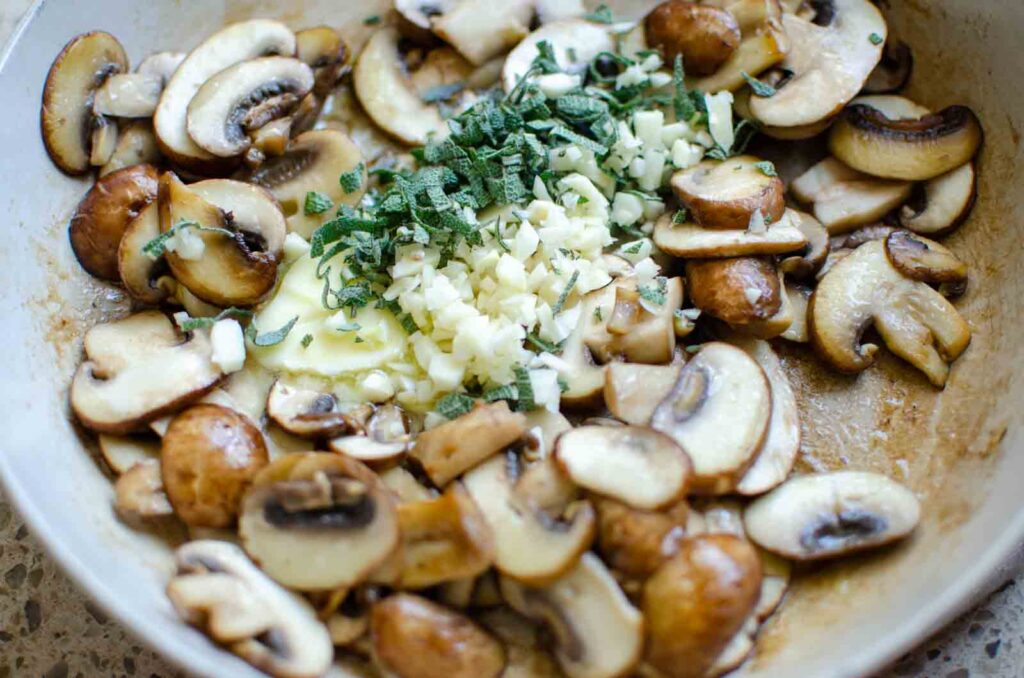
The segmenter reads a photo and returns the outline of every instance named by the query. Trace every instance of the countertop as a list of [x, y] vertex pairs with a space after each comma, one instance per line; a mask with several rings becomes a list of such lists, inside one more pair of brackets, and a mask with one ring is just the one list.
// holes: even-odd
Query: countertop
[[[39, 545], [11, 507], [0, 496], [0, 678], [42, 677], [47, 678], [139, 677], [166, 678], [185, 675], [162, 660], [107, 616], [73, 585]], [[1024, 573], [1006, 581], [988, 599], [892, 666], [877, 678], [1024, 678]], [[31, 0], [0, 0], [0, 44], [4, 44]]]

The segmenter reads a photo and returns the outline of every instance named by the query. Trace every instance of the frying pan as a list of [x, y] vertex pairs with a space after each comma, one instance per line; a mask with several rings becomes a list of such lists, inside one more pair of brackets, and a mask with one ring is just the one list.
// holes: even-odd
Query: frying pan
[[[970, 288], [958, 305], [973, 329], [973, 341], [943, 392], [933, 389], [918, 373], [887, 354], [858, 378], [834, 376], [801, 347], [779, 348], [801, 401], [805, 435], [798, 471], [846, 468], [878, 470], [910, 485], [924, 503], [923, 522], [912, 540], [879, 553], [800, 571], [784, 605], [760, 635], [756, 658], [741, 670], [747, 676], [862, 676], [877, 670], [926, 637], [972, 601], [1024, 539], [1024, 346], [1024, 257], [1020, 247], [1024, 216], [1021, 135], [1024, 131], [1024, 57], [1017, 46], [1024, 29], [1024, 5], [1017, 0], [893, 0], [886, 9], [892, 31], [914, 47], [917, 65], [908, 95], [934, 110], [955, 102], [973, 107], [985, 125], [986, 141], [980, 160], [980, 199], [968, 223], [945, 241], [971, 266]], [[163, 655], [196, 675], [250, 677], [260, 674], [178, 621], [162, 591], [172, 567], [167, 537], [123, 527], [112, 512], [112, 485], [86, 447], [67, 410], [67, 386], [81, 351], [79, 338], [86, 328], [126, 308], [123, 293], [92, 281], [75, 262], [67, 242], [66, 218], [89, 184], [60, 175], [47, 158], [37, 129], [41, 88], [51, 61], [71, 35], [102, 28], [121, 38], [134, 62], [152, 50], [189, 48], [223, 23], [256, 16], [279, 18], [296, 28], [321, 23], [342, 27], [357, 46], [366, 37], [362, 19], [386, 9], [384, 0], [338, 2], [329, 0], [40, 0], [17, 29], [0, 66], [5, 121], [0, 127], [0, 206], [3, 212], [0, 276], [0, 477], [6, 494], [59, 563], [107, 611]], [[640, 16], [652, 1], [609, 2], [619, 16]]]

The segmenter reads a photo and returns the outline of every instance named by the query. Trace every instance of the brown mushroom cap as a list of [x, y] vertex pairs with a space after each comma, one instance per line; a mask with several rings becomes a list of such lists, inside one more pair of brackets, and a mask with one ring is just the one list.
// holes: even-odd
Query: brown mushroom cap
[[687, 285], [691, 301], [700, 310], [733, 326], [746, 325], [758, 320], [766, 320], [780, 311], [782, 300], [779, 276], [770, 258], [741, 257], [724, 259], [691, 259], [686, 262]]
[[[743, 74], [755, 77], [782, 61], [790, 50], [790, 41], [776, 13], [773, 0], [767, 0], [763, 3], [744, 3], [748, 5], [763, 5], [767, 8], [764, 20], [756, 27], [743, 28], [744, 18], [739, 15], [735, 16], [741, 27], [743, 38], [731, 55], [715, 73], [699, 78], [687, 77], [687, 84], [690, 88], [708, 92], [733, 91], [739, 90], [748, 84]], [[730, 10], [743, 3], [736, 3]]]
[[706, 160], [693, 167], [676, 172], [671, 179], [672, 188], [679, 199], [690, 211], [693, 221], [704, 228], [745, 230], [750, 224], [755, 212], [760, 212], [766, 223], [774, 223], [781, 219], [786, 210], [785, 199], [785, 187], [780, 177], [768, 175], [758, 167], [759, 160], [751, 156], [739, 156], [724, 161]]
[[856, 104], [847, 108], [832, 129], [829, 140], [829, 147], [835, 156], [851, 167], [877, 177], [914, 181], [929, 180], [953, 170], [971, 160], [977, 152], [982, 142], [983, 132], [977, 116], [966, 106], [951, 106], [939, 112], [914, 119], [892, 119], [876, 108], [862, 104]]
[[735, 17], [729, 12], [715, 7], [700, 5], [684, 0], [667, 0], [654, 8], [644, 19], [645, 36], [650, 48], [659, 50], [666, 61], [671, 63], [678, 56], [682, 56], [687, 71], [695, 75], [703, 76], [712, 74], [731, 56], [740, 43], [741, 32]]
[[189, 526], [220, 528], [233, 526], [237, 518], [242, 497], [255, 476], [268, 462], [267, 450], [261, 433], [247, 418], [234, 411], [217, 405], [199, 404], [186, 410], [174, 418], [163, 437], [160, 460], [165, 489], [177, 515]]
[[960, 283], [966, 281], [968, 272], [967, 265], [957, 258], [953, 252], [939, 243], [903, 230], [896, 230], [885, 239], [886, 253], [893, 266], [906, 277], [929, 283]]
[[635, 509], [613, 500], [600, 498], [594, 501], [598, 519], [597, 550], [613, 569], [631, 577], [644, 579], [651, 575], [663, 562], [675, 554], [687, 533], [686, 528], [689, 509], [686, 502], [680, 502], [662, 511], [646, 511]]
[[91, 32], [73, 38], [63, 49], [52, 64], [44, 87], [41, 115], [41, 124], [44, 143], [53, 162], [65, 173], [73, 175], [85, 174], [90, 168], [91, 138], [94, 114], [92, 108], [95, 92], [110, 75], [126, 72], [128, 65], [128, 59], [123, 47], [112, 35], [104, 32]]
[[120, 279], [131, 296], [143, 303], [155, 304], [172, 294], [177, 286], [173, 278], [169, 277], [169, 270], [163, 258], [155, 260], [143, 252], [143, 247], [160, 235], [159, 206], [154, 202], [143, 208], [137, 217], [129, 223], [118, 248], [118, 267]]
[[731, 535], [719, 534], [698, 536], [685, 540], [680, 546], [679, 553], [659, 568], [644, 585], [643, 604], [647, 640], [646, 661], [670, 678], [697, 678], [704, 675], [753, 611], [760, 593], [762, 574], [757, 552], [748, 542]]
[[291, 385], [279, 379], [275, 382], [268, 395], [266, 407], [268, 417], [284, 430], [299, 437], [315, 439], [327, 439], [358, 431], [362, 428], [354, 418], [342, 412], [335, 396], [318, 390]]
[[405, 678], [497, 678], [506, 665], [505, 653], [500, 643], [468, 618], [429, 600], [412, 594], [399, 593], [374, 604], [371, 611], [371, 632], [375, 657], [388, 669]]
[[70, 222], [69, 230], [72, 247], [80, 263], [92, 275], [107, 280], [119, 279], [118, 264], [118, 247], [127, 228], [143, 209], [157, 198], [158, 180], [157, 170], [152, 165], [138, 165], [120, 170], [99, 179], [79, 204]]

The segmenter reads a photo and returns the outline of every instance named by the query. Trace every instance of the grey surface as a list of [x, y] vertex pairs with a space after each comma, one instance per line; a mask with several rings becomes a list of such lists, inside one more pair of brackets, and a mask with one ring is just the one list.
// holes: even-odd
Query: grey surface
[[[12, 509], [0, 497], [0, 678], [11, 676], [43, 676], [51, 678], [70, 676], [177, 676], [182, 674], [149, 651], [79, 592], [40, 547]], [[906, 677], [961, 678], [988, 676], [999, 678], [1019, 678], [1024, 675], [1024, 575], [1009, 579], [983, 603], [911, 653], [882, 675]], [[30, 0], [0, 0], [0, 44], [5, 41]]]

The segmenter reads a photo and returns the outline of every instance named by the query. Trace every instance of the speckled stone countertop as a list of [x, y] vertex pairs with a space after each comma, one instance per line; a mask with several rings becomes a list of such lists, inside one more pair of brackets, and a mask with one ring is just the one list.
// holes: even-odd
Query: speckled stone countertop
[[[50, 559], [24, 525], [15, 511], [0, 497], [0, 678], [76, 678], [113, 677], [171, 678], [185, 675], [144, 647], [82, 594]], [[876, 678], [1024, 678], [1024, 573], [1006, 581], [988, 599]], [[0, 44], [5, 44], [13, 28], [32, 0], [0, 0]]]

